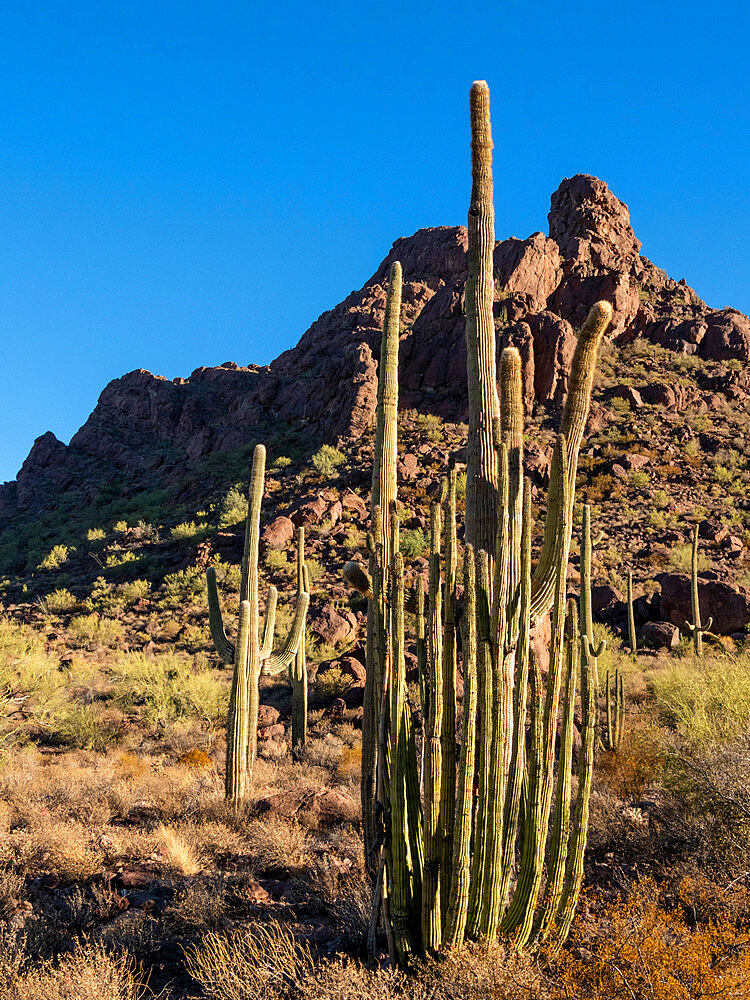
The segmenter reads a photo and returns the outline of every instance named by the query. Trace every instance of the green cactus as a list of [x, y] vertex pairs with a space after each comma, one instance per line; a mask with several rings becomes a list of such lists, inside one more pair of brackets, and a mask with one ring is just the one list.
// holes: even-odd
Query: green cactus
[[[572, 739], [579, 655], [586, 636], [579, 640], [575, 608], [566, 609], [566, 582], [577, 458], [588, 411], [598, 345], [612, 315], [607, 303], [595, 304], [578, 338], [561, 432], [554, 453], [541, 559], [531, 578], [531, 485], [523, 479], [523, 403], [520, 355], [511, 347], [501, 354], [499, 407], [494, 382], [495, 339], [492, 318], [492, 204], [489, 99], [486, 84], [474, 84], [471, 97], [474, 182], [469, 220], [469, 277], [467, 283], [467, 362], [470, 408], [461, 658], [464, 686], [460, 751], [456, 759], [457, 565], [455, 470], [450, 468], [440, 501], [432, 507], [428, 599], [418, 579], [414, 604], [424, 730], [423, 803], [420, 797], [420, 773], [404, 671], [404, 568], [399, 546], [395, 488], [397, 352], [397, 324], [393, 318], [402, 274], [392, 269], [380, 369], [369, 574], [354, 563], [346, 566], [345, 577], [368, 598], [366, 730], [381, 737], [363, 739], [363, 803], [366, 852], [375, 882], [369, 946], [382, 911], [394, 960], [404, 968], [414, 954], [434, 954], [469, 937], [492, 939], [501, 928], [517, 945], [557, 947], [568, 932], [581, 884], [596, 726], [596, 663], [589, 645], [581, 659], [583, 727], [575, 811], [571, 821]], [[530, 648], [531, 625], [553, 609], [550, 669], [545, 684]], [[584, 627], [590, 631], [590, 592], [582, 603]], [[531, 747], [526, 753], [526, 723], [530, 700]], [[379, 513], [388, 501], [387, 536]], [[562, 728], [560, 757], [555, 754], [559, 724]], [[374, 779], [375, 792], [365, 794], [365, 784]], [[590, 587], [590, 537], [581, 544], [588, 549]], [[513, 884], [517, 848], [521, 859]]]
[[635, 624], [634, 609], [633, 591], [632, 572], [629, 570], [627, 580], [627, 611], [628, 633], [628, 638], [631, 654], [635, 656], [638, 650]]
[[[290, 674], [292, 690], [292, 758], [297, 761], [301, 759], [306, 744], [307, 730], [308, 686], [305, 641], [305, 629], [304, 623], [296, 653], [291, 663]], [[310, 591], [309, 574], [305, 560], [305, 544], [304, 527], [299, 526], [298, 530], [297, 551], [297, 595], [298, 601], [302, 594]]]
[[587, 661], [595, 691], [598, 691], [598, 660], [606, 650], [606, 640], [602, 640], [595, 645], [593, 639], [593, 622], [591, 588], [592, 549], [590, 517], [590, 507], [587, 503], [583, 508], [581, 553], [581, 573], [580, 596], [581, 622], [584, 640], [582, 644], [583, 655]]
[[624, 681], [618, 666], [613, 674], [608, 670], [605, 677], [605, 735], [602, 742], [605, 749], [612, 752], [619, 748], [624, 734]]
[[259, 640], [258, 554], [259, 550], [260, 514], [265, 472], [265, 446], [258, 444], [254, 450], [250, 481], [240, 588], [240, 609], [237, 641], [235, 646], [227, 637], [220, 607], [215, 570], [211, 566], [206, 571], [210, 630], [219, 657], [234, 667], [227, 722], [227, 742], [225, 792], [226, 798], [236, 804], [242, 801], [251, 782], [257, 750], [257, 723], [259, 699], [258, 681], [262, 671], [271, 675], [286, 669], [295, 657], [304, 629], [309, 599], [307, 591], [298, 593], [293, 621], [288, 636], [279, 652], [273, 653], [273, 640], [277, 595], [275, 586], [269, 588], [262, 636]]
[[705, 625], [701, 625], [701, 620], [698, 585], [698, 555], [699, 531], [697, 523], [693, 530], [693, 539], [691, 565], [691, 598], [693, 623], [685, 622], [685, 626], [692, 635], [693, 639], [694, 652], [697, 657], [702, 657], [703, 651], [703, 633], [710, 631], [714, 619], [710, 617]]

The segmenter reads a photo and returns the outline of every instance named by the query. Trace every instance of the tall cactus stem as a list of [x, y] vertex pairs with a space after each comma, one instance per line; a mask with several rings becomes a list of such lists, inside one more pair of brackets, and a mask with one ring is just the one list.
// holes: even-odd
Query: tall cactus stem
[[[567, 395], [560, 430], [567, 443], [568, 467], [567, 495], [570, 506], [568, 523], [572, 525], [572, 508], [579, 449], [588, 416], [599, 344], [612, 319], [612, 307], [608, 302], [600, 301], [593, 305], [579, 334], [572, 362]], [[542, 550], [532, 581], [532, 624], [536, 624], [550, 610], [554, 597], [559, 520], [557, 510], [561, 495], [561, 486], [558, 473], [553, 465], [551, 470]], [[567, 551], [570, 544], [570, 528], [567, 538], [561, 541]]]
[[693, 530], [693, 535], [691, 565], [691, 598], [693, 623], [685, 622], [685, 626], [692, 635], [695, 657], [703, 657], [703, 633], [709, 631], [713, 623], [713, 618], [710, 617], [705, 625], [701, 624], [698, 582], [698, 568], [699, 558], [698, 554], [699, 536], [699, 529], [696, 523]]
[[631, 654], [635, 656], [638, 650], [637, 643], [637, 638], [635, 625], [634, 608], [633, 592], [632, 571], [629, 570], [627, 580], [627, 608], [628, 630], [628, 637]]
[[470, 854], [473, 813], [473, 788], [476, 742], [477, 700], [476, 649], [477, 644], [475, 568], [473, 547], [468, 545], [464, 555], [464, 606], [462, 620], [464, 693], [463, 704], [462, 737], [454, 820], [452, 875], [450, 884], [448, 913], [443, 939], [444, 947], [455, 947], [463, 941], [468, 911], [470, 869]]
[[[305, 634], [303, 629], [299, 639], [297, 650], [291, 666], [292, 698], [292, 755], [294, 760], [300, 760], [304, 752], [307, 735], [308, 683], [306, 661]], [[309, 593], [309, 576], [305, 560], [305, 540], [304, 527], [299, 527], [297, 543], [297, 591], [298, 599], [305, 593]]]
[[494, 553], [498, 475], [496, 455], [493, 438], [493, 424], [499, 413], [496, 379], [496, 347], [493, 311], [494, 293], [494, 218], [492, 164], [492, 138], [489, 87], [485, 81], [477, 81], [472, 85], [470, 98], [472, 179], [471, 199], [468, 215], [468, 272], [465, 295], [466, 312], [467, 376], [470, 433], [468, 443], [466, 496], [466, 541], [478, 549]]

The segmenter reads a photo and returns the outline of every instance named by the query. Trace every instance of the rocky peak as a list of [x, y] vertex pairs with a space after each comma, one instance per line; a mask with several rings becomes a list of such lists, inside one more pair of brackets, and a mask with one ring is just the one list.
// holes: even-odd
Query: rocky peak
[[564, 258], [579, 258], [585, 251], [580, 244], [588, 244], [601, 266], [619, 266], [639, 255], [642, 244], [636, 237], [631, 226], [628, 207], [613, 194], [606, 183], [590, 175], [579, 174], [564, 180], [551, 196], [551, 208], [548, 214], [549, 235], [558, 245]]

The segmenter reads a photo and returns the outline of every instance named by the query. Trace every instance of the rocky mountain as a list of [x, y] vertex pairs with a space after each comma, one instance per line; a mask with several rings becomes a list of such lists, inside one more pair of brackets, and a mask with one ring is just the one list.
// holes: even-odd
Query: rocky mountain
[[[148, 480], [167, 485], [207, 455], [233, 450], [257, 438], [265, 425], [303, 425], [315, 441], [340, 442], [359, 438], [372, 423], [375, 408], [378, 352], [385, 304], [385, 283], [391, 261], [400, 259], [404, 270], [401, 407], [435, 413], [451, 421], [464, 420], [466, 407], [464, 317], [467, 236], [465, 227], [436, 227], [399, 239], [366, 285], [315, 321], [293, 349], [286, 351], [270, 365], [242, 367], [230, 362], [216, 368], [199, 368], [188, 377], [171, 380], [138, 369], [107, 385], [91, 415], [67, 447], [49, 432], [36, 440], [15, 482], [0, 486], [0, 514], [33, 513], [53, 508], [62, 494], [73, 492], [85, 503], [107, 482]], [[550, 200], [549, 233], [498, 242], [495, 249], [495, 311], [498, 351], [510, 341], [519, 347], [524, 363], [526, 402], [556, 408], [565, 397], [567, 369], [575, 344], [575, 332], [594, 300], [607, 298], [616, 310], [610, 337], [621, 344], [642, 338], [681, 354], [709, 360], [750, 360], [750, 319], [734, 309], [711, 310], [685, 282], [673, 280], [640, 253], [641, 245], [631, 227], [628, 209], [601, 180], [585, 174], [564, 180]], [[673, 387], [656, 385], [649, 401], [679, 406]], [[742, 372], [734, 372], [737, 398], [748, 395]]]

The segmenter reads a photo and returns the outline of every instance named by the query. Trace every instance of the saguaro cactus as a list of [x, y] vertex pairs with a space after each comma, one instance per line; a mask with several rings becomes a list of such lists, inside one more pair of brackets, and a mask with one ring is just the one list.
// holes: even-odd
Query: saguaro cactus
[[580, 600], [582, 635], [582, 652], [590, 671], [594, 688], [598, 693], [598, 658], [602, 656], [606, 649], [606, 640], [602, 640], [596, 645], [593, 640], [593, 620], [591, 591], [592, 549], [590, 517], [590, 507], [587, 503], [583, 508], [581, 553], [581, 569]]
[[635, 624], [634, 609], [632, 572], [629, 570], [627, 581], [627, 607], [628, 629], [628, 638], [631, 653], [634, 657], [637, 653], [637, 640]]
[[620, 669], [616, 668], [612, 677], [609, 669], [606, 673], [605, 684], [605, 736], [603, 742], [604, 747], [609, 751], [616, 751], [620, 746], [624, 733], [624, 681]]
[[694, 525], [691, 564], [691, 596], [693, 623], [685, 622], [685, 626], [692, 635], [695, 655], [702, 658], [703, 648], [702, 636], [704, 632], [710, 631], [714, 619], [710, 617], [705, 625], [701, 625], [701, 620], [698, 585], [698, 555], [699, 533], [698, 524]]
[[[307, 735], [308, 687], [305, 641], [305, 623], [304, 621], [297, 650], [291, 664], [290, 673], [292, 692], [292, 758], [299, 761], [305, 748]], [[297, 600], [304, 593], [309, 593], [309, 574], [305, 559], [305, 540], [304, 527], [300, 526], [298, 530], [297, 549]]]
[[234, 668], [227, 723], [227, 745], [225, 791], [226, 798], [236, 803], [241, 802], [252, 779], [257, 748], [258, 684], [261, 671], [277, 673], [287, 668], [294, 658], [304, 629], [309, 599], [307, 592], [298, 593], [293, 621], [287, 638], [278, 654], [273, 652], [273, 639], [277, 594], [275, 586], [269, 587], [262, 637], [259, 641], [258, 561], [260, 516], [265, 470], [265, 447], [259, 443], [254, 450], [250, 482], [240, 589], [240, 608], [237, 641], [234, 645], [227, 637], [222, 617], [214, 567], [206, 569], [210, 628], [216, 650], [224, 661], [233, 664]]

